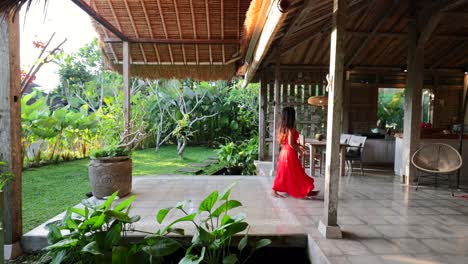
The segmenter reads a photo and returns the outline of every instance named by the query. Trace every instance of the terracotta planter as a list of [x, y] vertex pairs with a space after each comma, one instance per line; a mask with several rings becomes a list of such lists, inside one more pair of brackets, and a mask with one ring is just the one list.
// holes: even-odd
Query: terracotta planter
[[132, 186], [132, 160], [128, 157], [114, 157], [110, 158], [101, 158], [91, 159], [89, 163], [89, 177], [92, 189], [92, 192], [95, 197], [101, 199], [117, 191], [119, 197], [125, 196], [131, 192]]

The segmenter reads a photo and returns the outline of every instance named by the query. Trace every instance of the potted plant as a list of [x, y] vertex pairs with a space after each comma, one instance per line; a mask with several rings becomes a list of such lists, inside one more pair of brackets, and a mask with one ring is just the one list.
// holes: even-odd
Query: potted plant
[[144, 138], [145, 134], [143, 128], [141, 128], [134, 133], [122, 136], [120, 142], [97, 150], [93, 150], [90, 155], [90, 159], [88, 169], [90, 182], [92, 189], [92, 193], [96, 198], [101, 199], [109, 196], [115, 192], [118, 192], [118, 197], [123, 197], [129, 194], [132, 188], [132, 165], [131, 152]]

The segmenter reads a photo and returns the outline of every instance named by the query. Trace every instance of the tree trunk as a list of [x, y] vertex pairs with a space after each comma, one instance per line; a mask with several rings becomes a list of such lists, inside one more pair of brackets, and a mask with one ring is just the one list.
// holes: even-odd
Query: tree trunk
[[179, 144], [180, 142], [178, 139], [178, 155], [181, 157], [183, 157], [183, 153], [185, 149], [187, 142], [188, 141], [184, 138], [183, 137], [182, 142], [183, 143]]

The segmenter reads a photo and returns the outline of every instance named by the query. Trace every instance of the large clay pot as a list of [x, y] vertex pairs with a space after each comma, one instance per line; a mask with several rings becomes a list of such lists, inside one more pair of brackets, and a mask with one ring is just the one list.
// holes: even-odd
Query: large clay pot
[[132, 188], [132, 160], [128, 156], [124, 157], [100, 158], [91, 159], [89, 163], [89, 177], [92, 189], [92, 192], [95, 197], [101, 199], [112, 194], [118, 190], [118, 197], [123, 197], [130, 193]]

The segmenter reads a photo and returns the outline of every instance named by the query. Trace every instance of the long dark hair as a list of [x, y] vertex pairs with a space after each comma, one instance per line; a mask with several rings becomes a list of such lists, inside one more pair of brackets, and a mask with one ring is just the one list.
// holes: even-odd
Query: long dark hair
[[294, 129], [295, 127], [295, 111], [293, 107], [284, 107], [282, 111], [281, 118], [278, 125], [278, 133], [277, 140], [280, 144], [284, 144], [286, 141], [288, 134], [289, 130]]

